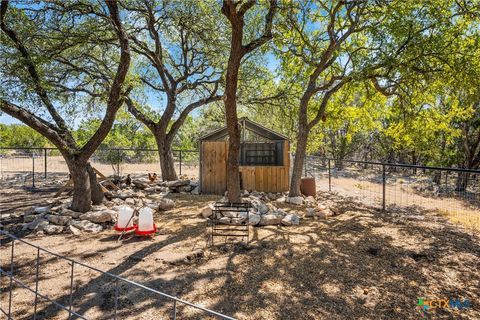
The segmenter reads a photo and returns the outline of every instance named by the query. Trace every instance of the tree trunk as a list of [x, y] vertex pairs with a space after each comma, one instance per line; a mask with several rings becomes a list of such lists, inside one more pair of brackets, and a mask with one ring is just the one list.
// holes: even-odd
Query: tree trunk
[[89, 177], [90, 186], [91, 192], [91, 198], [93, 205], [98, 205], [102, 203], [104, 198], [104, 194], [102, 189], [99, 183], [98, 182], [96, 174], [93, 169], [89, 162], [86, 167]]
[[306, 128], [306, 125], [304, 126], [299, 125], [299, 130], [297, 138], [297, 144], [295, 154], [294, 165], [293, 165], [291, 181], [289, 195], [290, 197], [301, 196], [300, 186], [303, 168], [304, 163], [306, 155], [307, 141], [308, 132]]
[[240, 129], [238, 123], [236, 98], [238, 81], [238, 73], [242, 56], [242, 49], [243, 25], [232, 28], [232, 34], [231, 47], [226, 76], [225, 98], [224, 102], [225, 106], [226, 120], [227, 129], [229, 136], [229, 140], [227, 164], [227, 182], [228, 200], [231, 202], [240, 202], [240, 175], [239, 171], [240, 149]]
[[70, 173], [73, 180], [73, 197], [70, 209], [79, 212], [87, 212], [91, 209], [92, 203], [90, 178], [87, 169], [87, 163], [76, 161], [67, 161]]
[[161, 172], [162, 180], [165, 181], [171, 181], [179, 179], [175, 170], [173, 154], [171, 148], [171, 144], [165, 141], [165, 137], [161, 135], [155, 134], [157, 140], [157, 144], [159, 155]]
[[73, 180], [73, 197], [70, 209], [79, 212], [87, 212], [91, 210], [92, 204], [97, 205], [101, 204], [104, 198], [104, 194], [100, 185], [97, 180], [95, 173], [89, 162], [85, 162], [76, 160], [67, 160], [68, 169]]

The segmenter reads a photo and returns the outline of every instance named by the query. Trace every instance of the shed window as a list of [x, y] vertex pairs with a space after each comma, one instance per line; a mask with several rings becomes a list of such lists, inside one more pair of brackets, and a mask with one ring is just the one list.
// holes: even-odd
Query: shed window
[[283, 165], [283, 142], [259, 143], [245, 142], [241, 144], [241, 159], [240, 164], [244, 166], [279, 166]]

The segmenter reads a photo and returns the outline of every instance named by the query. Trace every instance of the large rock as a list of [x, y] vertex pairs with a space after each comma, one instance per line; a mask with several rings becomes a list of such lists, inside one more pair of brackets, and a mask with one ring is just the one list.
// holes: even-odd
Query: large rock
[[72, 225], [72, 226], [86, 232], [95, 233], [101, 232], [103, 230], [102, 226], [91, 222], [87, 220], [74, 220], [69, 223]]
[[75, 211], [65, 208], [64, 207], [61, 211], [61, 215], [66, 216], [67, 216], [77, 219], [75, 218], [79, 218], [82, 213], [80, 212]]
[[269, 212], [269, 207], [263, 202], [257, 198], [253, 198], [251, 202], [252, 206], [261, 214], [265, 214]]
[[229, 217], [222, 217], [219, 219], [219, 223], [224, 224], [230, 224], [231, 220]]
[[33, 211], [36, 214], [44, 214], [50, 212], [50, 207], [46, 206], [44, 207], [35, 207]]
[[44, 232], [49, 235], [58, 234], [62, 233], [64, 231], [64, 227], [59, 225], [54, 225], [50, 224], [45, 226], [44, 225], [43, 230]]
[[193, 190], [191, 190], [191, 194], [194, 195], [199, 195], [199, 186], [195, 186]]
[[287, 215], [288, 215], [288, 213], [282, 209], [277, 209], [271, 213], [274, 214], [283, 218], [284, 217]]
[[285, 202], [296, 205], [302, 205], [304, 200], [303, 197], [299, 196], [295, 197], [287, 197]]
[[72, 218], [73, 217], [68, 216], [58, 215], [46, 215], [46, 219], [51, 223], [55, 225], [62, 226], [63, 226], [67, 225]]
[[261, 215], [260, 225], [277, 225], [281, 223], [282, 219], [282, 217], [272, 214]]
[[251, 225], [257, 225], [259, 224], [261, 220], [261, 216], [257, 214], [251, 214], [251, 212], [249, 215], [249, 219], [248, 224]]
[[282, 224], [288, 226], [294, 225], [298, 225], [300, 220], [300, 219], [297, 215], [293, 214], [289, 214], [285, 216], [281, 221]]
[[150, 185], [149, 186], [149, 181], [144, 179], [135, 179], [133, 180], [132, 181], [133, 185], [138, 188], [143, 190], [144, 189], [148, 188]]
[[24, 224], [22, 229], [25, 230], [29, 229], [32, 230], [43, 230], [44, 227], [49, 224], [49, 221], [42, 217], [38, 217], [30, 223]]
[[208, 218], [212, 216], [213, 214], [214, 205], [212, 204], [208, 204], [208, 205], [202, 208], [201, 207], [200, 213], [203, 218]]
[[166, 198], [162, 198], [158, 199], [158, 210], [163, 211], [167, 211], [173, 209], [175, 205], [174, 201], [170, 199]]
[[170, 188], [184, 186], [190, 185], [190, 180], [186, 179], [178, 179], [180, 180], [171, 181], [167, 181], [165, 184], [165, 186]]
[[113, 221], [113, 219], [115, 215], [115, 211], [107, 209], [107, 210], [100, 211], [88, 212], [83, 214], [78, 217], [82, 220], [87, 220], [91, 222], [98, 223], [102, 223], [109, 222]]

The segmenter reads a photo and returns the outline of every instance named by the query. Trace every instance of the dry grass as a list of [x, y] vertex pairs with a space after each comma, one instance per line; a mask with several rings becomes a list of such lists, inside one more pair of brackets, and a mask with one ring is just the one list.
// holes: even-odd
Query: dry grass
[[445, 217], [454, 223], [458, 224], [462, 226], [468, 230], [472, 230], [480, 231], [480, 213], [473, 214], [465, 212], [459, 211], [455, 211], [440, 209], [437, 211], [440, 215]]

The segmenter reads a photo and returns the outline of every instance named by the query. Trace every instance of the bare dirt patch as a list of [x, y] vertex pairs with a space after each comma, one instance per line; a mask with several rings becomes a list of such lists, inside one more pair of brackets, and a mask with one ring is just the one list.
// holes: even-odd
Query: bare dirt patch
[[[161, 232], [152, 239], [128, 237], [121, 243], [116, 242], [117, 233], [110, 229], [98, 234], [75, 236], [66, 234], [51, 236], [24, 235], [23, 239], [90, 265], [228, 315], [242, 319], [416, 319], [422, 315], [416, 307], [418, 297], [448, 299], [453, 298], [468, 299], [472, 304], [471, 308], [463, 310], [449, 310], [439, 309], [432, 311], [432, 318], [480, 319], [480, 239], [477, 233], [466, 233], [439, 216], [412, 209], [385, 214], [368, 207], [345, 200], [348, 210], [343, 214], [326, 219], [304, 218], [297, 227], [272, 226], [252, 228], [250, 246], [222, 245], [209, 248], [207, 222], [198, 216], [198, 209], [219, 196], [172, 195], [176, 203], [176, 209], [155, 215], [155, 221]], [[114, 302], [114, 284], [109, 278], [80, 267], [75, 269], [73, 309], [89, 319], [106, 319], [112, 317]], [[123, 283], [119, 291], [119, 317], [123, 319], [165, 319], [171, 316], [171, 303]], [[70, 268], [68, 264], [46, 255], [41, 257], [39, 291], [67, 303]], [[21, 190], [12, 189], [1, 194], [0, 202], [3, 212], [22, 210], [21, 206], [39, 204], [49, 198], [49, 194], [29, 194]], [[33, 285], [36, 251], [23, 244], [15, 246], [15, 272], [29, 284]], [[17, 287], [13, 295], [14, 319], [31, 319], [33, 311], [33, 295]], [[40, 319], [66, 319], [66, 313], [49, 303], [40, 301], [38, 308]], [[205, 319], [206, 317], [187, 308], [180, 308], [178, 315], [179, 319]], [[10, 249], [8, 244], [0, 249], [1, 267], [9, 265]], [[6, 293], [7, 279], [3, 276], [0, 300], [2, 308], [9, 301]], [[303, 207], [294, 207], [286, 204], [285, 208], [303, 213]], [[193, 252], [200, 252], [191, 259], [184, 259]]]

